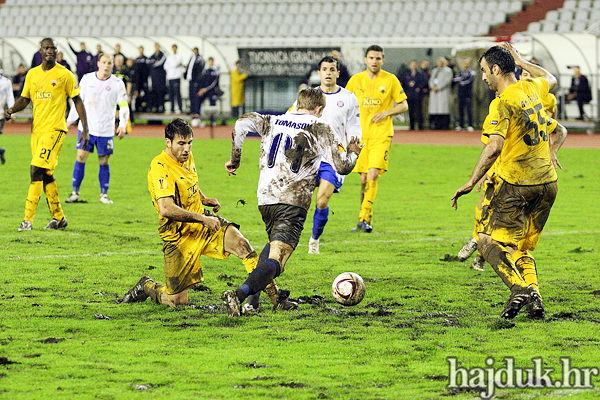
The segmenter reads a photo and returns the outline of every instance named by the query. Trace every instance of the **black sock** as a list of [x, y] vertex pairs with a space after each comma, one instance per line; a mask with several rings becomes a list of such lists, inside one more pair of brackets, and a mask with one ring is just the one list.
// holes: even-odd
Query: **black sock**
[[238, 298], [241, 302], [249, 296], [264, 290], [267, 285], [277, 276], [281, 273], [281, 267], [279, 262], [273, 259], [268, 259], [259, 263], [256, 268], [249, 275], [246, 281], [236, 291]]

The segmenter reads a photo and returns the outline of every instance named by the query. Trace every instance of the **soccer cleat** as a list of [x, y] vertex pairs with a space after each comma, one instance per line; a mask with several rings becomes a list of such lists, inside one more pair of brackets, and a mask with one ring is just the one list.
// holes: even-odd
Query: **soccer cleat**
[[66, 217], [63, 217], [59, 222], [58, 220], [53, 218], [54, 219], [50, 220], [45, 229], [64, 229], [68, 224]]
[[5, 154], [5, 150], [4, 148], [0, 148], [0, 162], [1, 164], [5, 164], [6, 160], [4, 154]]
[[527, 305], [527, 310], [531, 319], [545, 320], [545, 310], [543, 302], [537, 290], [533, 289], [532, 297], [532, 301]]
[[24, 231], [31, 231], [32, 229], [32, 222], [28, 220], [23, 220], [18, 228], [18, 230], [19, 232]]
[[79, 193], [74, 191], [73, 191], [69, 197], [65, 199], [65, 202], [68, 203], [75, 203], [79, 201]]
[[467, 131], [472, 132], [474, 131], [474, 128], [472, 126], [468, 126], [467, 129]]
[[75, 192], [74, 190], [65, 200], [65, 203], [77, 203], [79, 200], [79, 192]]
[[479, 254], [474, 259], [471, 266], [472, 266], [473, 269], [480, 271], [484, 271], [485, 269], [485, 261], [484, 257]]
[[246, 303], [242, 306], [241, 313], [243, 315], [248, 316], [252, 316], [257, 314], [258, 312], [258, 310], [252, 305], [248, 303]]
[[477, 248], [477, 241], [475, 238], [471, 238], [459, 251], [457, 257], [458, 261], [462, 262], [469, 258], [475, 251]]
[[315, 239], [311, 237], [310, 236], [308, 247], [308, 254], [320, 254], [319, 247], [319, 239]]
[[224, 302], [228, 310], [229, 317], [240, 316], [240, 302], [235, 291], [233, 290], [227, 290], [222, 293], [221, 298]]
[[100, 199], [99, 201], [104, 204], [113, 204], [113, 201], [108, 198], [107, 194], [104, 193], [100, 195]]
[[152, 282], [153, 280], [148, 276], [144, 276], [128, 291], [122, 299], [120, 303], [127, 303], [142, 302], [146, 300], [148, 296], [144, 291], [144, 287], [147, 282]]
[[365, 221], [361, 221], [356, 225], [358, 226], [350, 231], [355, 232], [361, 232], [371, 233], [373, 229], [373, 228], [370, 224]]
[[290, 291], [286, 290], [278, 289], [278, 295], [277, 304], [274, 305], [273, 310], [276, 311], [281, 310], [285, 311], [297, 309], [298, 307], [298, 303], [293, 301], [289, 300]]
[[531, 287], [526, 288], [521, 288], [511, 292], [511, 295], [503, 311], [500, 316], [502, 318], [509, 319], [513, 319], [519, 312], [523, 307], [532, 301], [536, 297], [540, 298], [535, 289]]
[[458, 131], [459, 131], [463, 130], [461, 126], [456, 126], [455, 130]]

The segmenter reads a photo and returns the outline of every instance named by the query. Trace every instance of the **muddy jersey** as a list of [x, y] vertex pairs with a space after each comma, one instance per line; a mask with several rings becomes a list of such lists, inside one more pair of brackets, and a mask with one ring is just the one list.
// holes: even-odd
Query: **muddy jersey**
[[232, 150], [231, 161], [235, 164], [239, 164], [243, 142], [247, 134], [251, 132], [257, 133], [262, 137], [260, 151], [260, 174], [257, 193], [258, 205], [286, 204], [309, 209], [322, 156], [329, 150], [332, 155], [333, 166], [340, 174], [345, 175], [351, 172], [358, 158], [355, 153], [349, 152], [344, 155], [338, 150], [338, 142], [332, 128], [322, 120], [312, 115], [287, 112], [286, 114], [277, 116], [254, 113], [246, 114], [236, 122], [232, 138]]
[[[360, 123], [360, 113], [357, 99], [355, 94], [339, 86], [338, 92], [332, 93], [324, 93], [326, 100], [326, 104], [321, 117], [333, 130], [339, 143], [340, 151], [344, 152], [347, 147], [348, 142], [353, 138], [357, 138], [362, 141], [362, 131]], [[322, 160], [333, 166], [333, 163], [331, 151], [327, 150], [326, 154]], [[296, 103], [295, 103], [291, 110], [295, 109]]]
[[521, 80], [508, 86], [490, 105], [489, 112], [489, 129], [484, 131], [484, 135], [499, 134], [505, 139], [501, 153], [496, 162], [496, 173], [505, 181], [514, 185], [536, 185], [557, 181], [557, 174], [551, 161], [549, 145], [548, 124], [549, 119], [544, 110], [541, 99], [548, 93], [549, 85], [543, 78]]

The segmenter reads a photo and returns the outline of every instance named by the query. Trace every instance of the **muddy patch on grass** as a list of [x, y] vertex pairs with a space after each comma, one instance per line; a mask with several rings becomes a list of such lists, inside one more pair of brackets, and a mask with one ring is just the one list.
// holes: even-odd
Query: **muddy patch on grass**
[[592, 249], [585, 249], [581, 247], [577, 247], [577, 248], [570, 250], [569, 253], [592, 253], [596, 250]]
[[448, 381], [449, 377], [448, 376], [440, 375], [426, 375], [422, 377], [424, 378], [422, 379], [427, 379], [435, 381]]
[[210, 294], [213, 291], [207, 286], [202, 284], [198, 284], [192, 287], [192, 291], [199, 292], [206, 292]]
[[6, 365], [17, 364], [21, 364], [18, 362], [10, 360], [6, 357], [0, 357], [0, 365]]
[[445, 254], [443, 258], [439, 259], [440, 261], [449, 262], [459, 262], [458, 256], [452, 256], [449, 254]]
[[48, 344], [52, 344], [61, 342], [65, 340], [64, 338], [57, 338], [51, 337], [43, 340], [41, 340], [41, 343]]
[[292, 388], [294, 389], [299, 388], [303, 388], [307, 387], [306, 385], [298, 382], [292, 382], [294, 381], [287, 383], [282, 383], [278, 384], [278, 386]]
[[314, 295], [312, 296], [301, 296], [296, 299], [290, 299], [291, 301], [295, 301], [299, 304], [304, 304], [319, 305], [328, 301], [322, 296], [318, 295]]
[[515, 323], [510, 320], [504, 319], [505, 318], [500, 318], [490, 325], [490, 330], [495, 331], [514, 328], [516, 326]]
[[272, 367], [272, 366], [265, 364], [261, 364], [256, 361], [254, 361], [250, 363], [243, 363], [241, 364], [243, 367], [256, 369], [263, 368], [268, 368]]

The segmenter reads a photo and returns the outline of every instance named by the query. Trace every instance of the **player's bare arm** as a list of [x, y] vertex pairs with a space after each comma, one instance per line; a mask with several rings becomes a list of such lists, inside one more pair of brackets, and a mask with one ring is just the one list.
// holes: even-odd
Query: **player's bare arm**
[[453, 208], [457, 209], [457, 202], [458, 198], [471, 192], [475, 185], [479, 182], [496, 160], [501, 153], [504, 143], [504, 139], [502, 136], [495, 134], [491, 134], [487, 146], [484, 147], [470, 179], [466, 184], [459, 188], [451, 199]]
[[515, 60], [515, 64], [525, 70], [529, 72], [532, 78], [543, 78], [548, 82], [550, 90], [556, 86], [557, 82], [556, 78], [548, 71], [541, 67], [531, 63], [524, 59], [514, 47], [509, 43], [503, 43], [499, 45], [510, 51], [513, 56]]
[[182, 208], [176, 205], [172, 197], [164, 197], [157, 200], [160, 215], [173, 221], [193, 223], [199, 223], [206, 227], [210, 232], [212, 234], [216, 233], [220, 226], [219, 220], [215, 217], [211, 217], [189, 211]]
[[362, 148], [360, 145], [360, 139], [354, 138], [348, 143], [346, 157], [342, 157], [342, 153], [338, 150], [337, 145], [335, 141], [333, 141], [332, 150], [332, 155], [335, 168], [341, 175], [346, 175], [350, 173], [353, 169], [355, 165]]
[[557, 158], [557, 153], [566, 139], [568, 130], [564, 127], [559, 122], [554, 132], [554, 134], [551, 138], [551, 144], [550, 148], [551, 160], [554, 166], [555, 170], [562, 169], [562, 167]]
[[19, 97], [12, 107], [4, 111], [4, 119], [7, 121], [11, 119], [13, 114], [22, 110], [30, 103], [30, 99], [23, 97]]
[[210, 198], [204, 197], [206, 198], [202, 199], [202, 203], [203, 205], [208, 207], [212, 207], [214, 212], [218, 212], [220, 210], [221, 206], [217, 199], [215, 198]]
[[86, 148], [89, 142], [89, 131], [87, 121], [87, 115], [85, 109], [84, 103], [79, 95], [72, 98], [73, 101], [80, 120], [82, 124], [82, 131], [80, 137], [80, 139], [78, 143], [82, 143], [82, 148]]
[[382, 112], [376, 114], [372, 117], [371, 122], [376, 123], [382, 122], [384, 120], [388, 117], [392, 117], [405, 112], [408, 111], [408, 104], [406, 100], [405, 100], [393, 107], [392, 109]]

